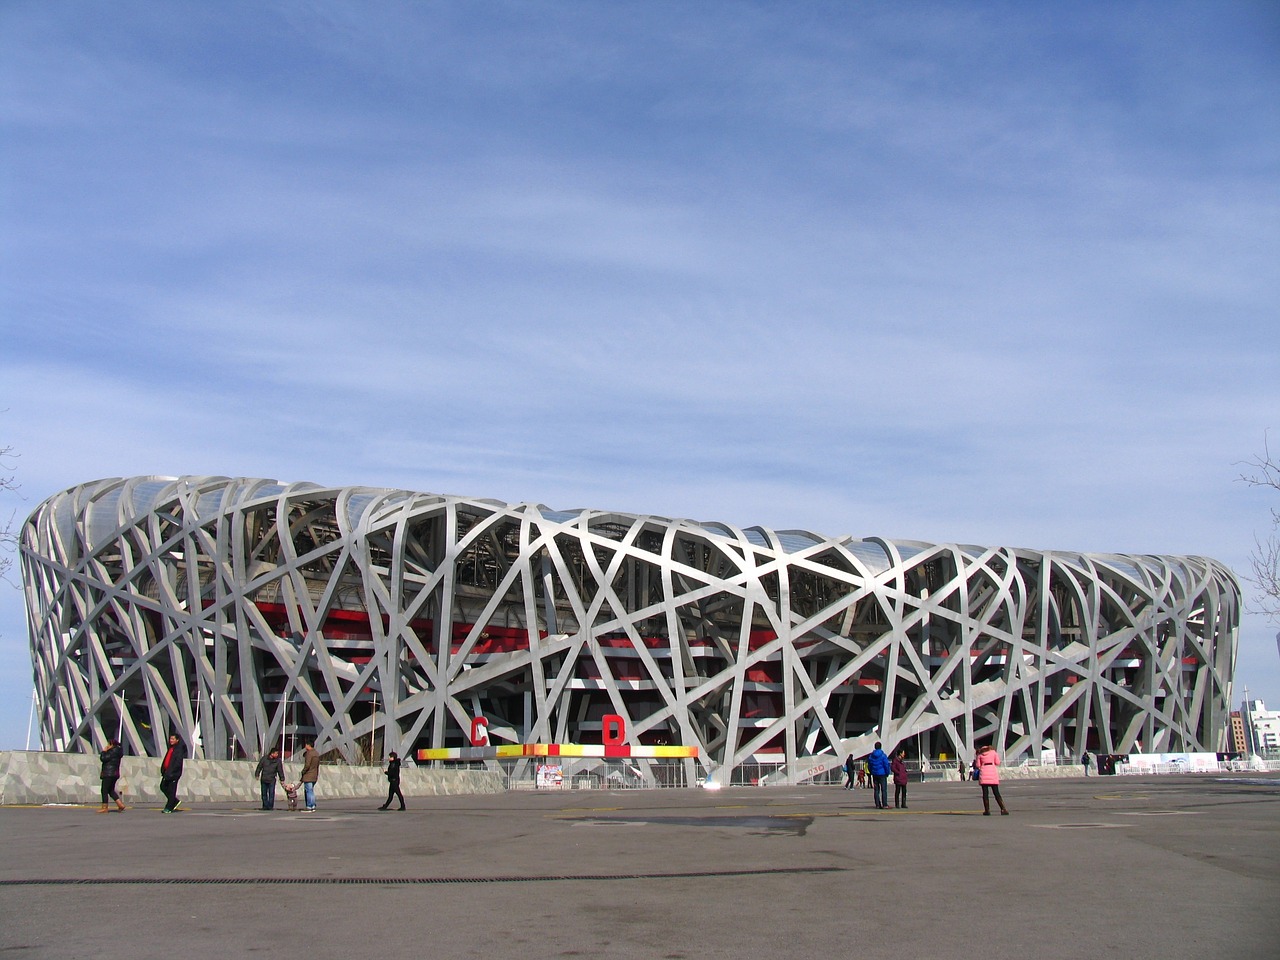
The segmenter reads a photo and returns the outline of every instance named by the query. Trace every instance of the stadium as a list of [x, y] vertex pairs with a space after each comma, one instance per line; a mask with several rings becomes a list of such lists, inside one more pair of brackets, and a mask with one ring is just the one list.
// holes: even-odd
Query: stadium
[[[21, 552], [42, 745], [48, 751], [93, 752], [117, 735], [130, 753], [158, 755], [170, 731], [178, 731], [207, 760], [256, 756], [264, 745], [305, 737], [354, 763], [392, 749], [404, 754], [470, 746], [476, 718], [484, 718], [493, 744], [600, 744], [611, 723], [630, 746], [697, 748], [675, 764], [686, 782], [801, 782], [833, 769], [846, 754], [864, 755], [877, 739], [923, 759], [971, 757], [977, 743], [993, 742], [1011, 764], [1100, 752], [1219, 751], [1226, 733], [1240, 610], [1240, 586], [1229, 569], [1209, 558], [1071, 553], [819, 534], [387, 489], [216, 477], [137, 477], [90, 482], [51, 496], [32, 513], [21, 530]], [[660, 761], [636, 760], [631, 773], [645, 783], [671, 775]]]

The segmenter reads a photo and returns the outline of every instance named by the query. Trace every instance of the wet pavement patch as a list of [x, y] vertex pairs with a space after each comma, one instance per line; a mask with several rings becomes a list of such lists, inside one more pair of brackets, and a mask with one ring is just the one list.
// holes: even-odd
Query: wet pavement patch
[[597, 825], [610, 825], [625, 826], [644, 825], [713, 828], [734, 828], [775, 833], [787, 833], [802, 836], [815, 819], [808, 815], [755, 815], [747, 814], [709, 817], [693, 816], [630, 817], [599, 817], [581, 818], [581, 821]]

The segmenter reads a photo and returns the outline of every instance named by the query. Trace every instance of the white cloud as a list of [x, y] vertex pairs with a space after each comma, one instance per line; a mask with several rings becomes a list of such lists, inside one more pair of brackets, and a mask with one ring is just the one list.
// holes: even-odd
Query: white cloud
[[[1, 12], [0, 163], [23, 190], [6, 195], [0, 261], [0, 434], [20, 451], [25, 511], [55, 490], [104, 475], [212, 473], [390, 486], [844, 533], [1072, 549], [1207, 553], [1242, 569], [1268, 503], [1231, 480], [1280, 410], [1280, 342], [1272, 332], [1280, 258], [1275, 101], [1280, 75], [1244, 7], [1208, 19], [1178, 4], [1158, 17], [1098, 5], [1078, 13], [808, 6], [783, 16], [773, 5], [625, 6], [394, 6], [375, 16], [338, 4], [232, 6], [227, 13], [122, 4], [69, 17], [58, 6], [12, 5]], [[1280, 704], [1280, 670], [1266, 625], [1247, 621], [1239, 679]], [[22, 703], [21, 599], [0, 591], [0, 694]]]

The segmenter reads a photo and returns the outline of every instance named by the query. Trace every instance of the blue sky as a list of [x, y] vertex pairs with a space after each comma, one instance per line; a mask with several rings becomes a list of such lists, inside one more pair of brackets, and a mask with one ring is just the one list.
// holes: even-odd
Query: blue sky
[[[394, 487], [850, 534], [1075, 550], [1210, 555], [1243, 573], [1278, 495], [1236, 483], [1242, 462], [1280, 441], [1280, 8], [1273, 3], [183, 3], [4, 3], [0, 5], [0, 446], [14, 446], [21, 496], [0, 498], [20, 518], [53, 492], [100, 476], [215, 474]], [[0, 749], [25, 743], [31, 684], [21, 594], [0, 588]], [[1253, 614], [1243, 626], [1237, 686], [1280, 706], [1276, 626]]]

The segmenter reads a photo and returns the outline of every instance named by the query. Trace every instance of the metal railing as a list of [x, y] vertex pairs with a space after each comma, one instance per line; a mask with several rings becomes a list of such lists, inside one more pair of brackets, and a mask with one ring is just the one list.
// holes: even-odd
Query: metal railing
[[562, 763], [533, 761], [529, 759], [489, 761], [503, 771], [508, 790], [552, 789], [563, 790], [634, 790], [697, 787], [702, 781], [697, 768], [681, 760], [648, 760], [642, 761], [593, 759], [588, 761], [576, 760]]

